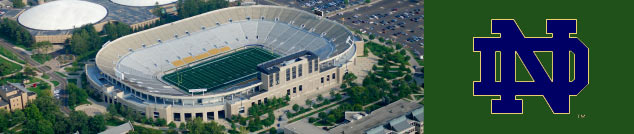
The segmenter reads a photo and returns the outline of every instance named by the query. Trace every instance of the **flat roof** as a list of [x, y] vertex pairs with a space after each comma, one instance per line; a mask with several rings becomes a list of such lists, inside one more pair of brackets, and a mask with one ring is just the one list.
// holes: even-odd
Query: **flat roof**
[[63, 30], [72, 29], [83, 25], [95, 23], [101, 21], [108, 13], [107, 9], [101, 5], [90, 2], [78, 0], [59, 0], [50, 2], [30, 8], [21, 14], [18, 18], [18, 22], [24, 26], [32, 29], [45, 30]]
[[415, 102], [410, 102], [402, 99], [392, 103], [376, 110], [359, 120], [338, 126], [328, 131], [333, 134], [362, 134], [368, 130], [384, 124], [391, 120], [404, 115], [408, 114], [414, 110], [423, 107], [422, 105]]
[[326, 131], [315, 126], [314, 125], [307, 122], [306, 119], [302, 119], [304, 120], [297, 121], [292, 123], [285, 126], [283, 127], [286, 129], [293, 132], [300, 134], [329, 134]]
[[115, 3], [127, 6], [154, 6], [158, 4], [159, 5], [163, 5], [175, 2], [178, 0], [109, 0]]

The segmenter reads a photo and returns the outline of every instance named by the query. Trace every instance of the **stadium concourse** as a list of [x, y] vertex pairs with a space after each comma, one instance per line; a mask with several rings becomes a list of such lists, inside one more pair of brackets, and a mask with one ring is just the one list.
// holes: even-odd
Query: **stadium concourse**
[[233, 7], [216, 10], [125, 36], [113, 41], [105, 43], [96, 56], [96, 64], [86, 64], [86, 73], [92, 86], [102, 91], [105, 102], [121, 104], [140, 112], [150, 118], [162, 118], [169, 122], [173, 121], [177, 124], [195, 118], [201, 118], [205, 121], [222, 119], [238, 114], [246, 116], [248, 107], [264, 103], [269, 99], [289, 96], [293, 102], [300, 96], [315, 93], [327, 92], [341, 84], [341, 78], [354, 63], [355, 56], [363, 46], [353, 34], [344, 26], [335, 22], [298, 9], [275, 6], [255, 5]]

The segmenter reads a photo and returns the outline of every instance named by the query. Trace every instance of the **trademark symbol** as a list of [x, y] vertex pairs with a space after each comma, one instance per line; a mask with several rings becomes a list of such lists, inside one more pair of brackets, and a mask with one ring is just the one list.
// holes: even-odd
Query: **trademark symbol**
[[577, 114], [577, 118], [582, 119], [584, 119], [588, 116], [585, 114]]

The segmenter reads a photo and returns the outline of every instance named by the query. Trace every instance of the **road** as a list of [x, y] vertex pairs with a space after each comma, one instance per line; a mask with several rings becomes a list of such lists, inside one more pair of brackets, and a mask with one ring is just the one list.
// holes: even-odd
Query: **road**
[[46, 74], [51, 77], [51, 80], [54, 80], [59, 82], [60, 84], [54, 88], [57, 90], [61, 90], [59, 99], [61, 103], [62, 107], [60, 107], [61, 111], [65, 113], [66, 114], [68, 114], [72, 111], [67, 107], [67, 103], [66, 98], [67, 100], [68, 96], [64, 90], [67, 84], [67, 82], [65, 78], [63, 78], [56, 74], [54, 70], [52, 70], [48, 67], [42, 65], [36, 61], [32, 59], [29, 55], [19, 50], [13, 49], [14, 45], [10, 43], [3, 39], [0, 39], [0, 46], [3, 47], [8, 50], [15, 54], [21, 59], [25, 61], [29, 65], [36, 68], [38, 71]]

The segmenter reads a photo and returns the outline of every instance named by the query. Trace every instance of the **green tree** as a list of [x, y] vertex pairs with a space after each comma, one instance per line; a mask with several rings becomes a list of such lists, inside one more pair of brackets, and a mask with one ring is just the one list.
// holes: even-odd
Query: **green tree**
[[102, 115], [95, 115], [95, 116], [89, 119], [89, 123], [90, 129], [92, 133], [98, 133], [103, 131], [106, 130], [106, 124], [105, 117]]
[[306, 105], [310, 107], [312, 104], [312, 100], [308, 99], [307, 98], [305, 102], [306, 104]]
[[26, 4], [21, 0], [11, 0], [13, 4], [13, 7], [16, 8], [22, 8], [26, 6]]
[[370, 34], [369, 37], [370, 40], [374, 40], [375, 39], [375, 35], [374, 34]]
[[87, 101], [88, 95], [85, 90], [78, 87], [74, 84], [73, 83], [69, 83], [67, 86], [67, 89], [69, 93], [68, 104], [71, 108], [73, 108], [78, 105], [83, 104], [89, 102]]
[[370, 3], [372, 1], [370, 0], [365, 0], [365, 3]]
[[277, 129], [275, 127], [271, 127], [269, 130], [269, 134], [277, 134]]
[[169, 128], [171, 129], [175, 129], [176, 128], [176, 124], [174, 122], [170, 122], [168, 125]]
[[293, 110], [297, 112], [298, 110], [299, 112], [299, 107], [301, 107], [297, 104], [294, 104], [292, 107]]

